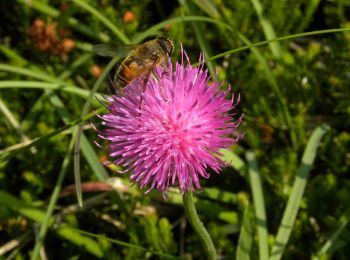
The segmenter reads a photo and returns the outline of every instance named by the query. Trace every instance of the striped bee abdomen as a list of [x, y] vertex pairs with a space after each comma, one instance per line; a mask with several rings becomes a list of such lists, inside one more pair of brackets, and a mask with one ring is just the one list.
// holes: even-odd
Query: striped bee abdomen
[[136, 60], [134, 60], [131, 56], [122, 62], [122, 63], [118, 69], [115, 78], [115, 84], [117, 88], [123, 88], [127, 85], [134, 79], [140, 75], [143, 71], [143, 67], [138, 64]]

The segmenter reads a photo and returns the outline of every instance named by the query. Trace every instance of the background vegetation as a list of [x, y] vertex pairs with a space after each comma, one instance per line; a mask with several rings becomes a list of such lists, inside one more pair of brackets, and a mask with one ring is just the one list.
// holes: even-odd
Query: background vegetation
[[[335, 33], [306, 35], [242, 50], [237, 49], [250, 44], [299, 33], [334, 28], [350, 28], [350, 2], [345, 0], [332, 1], [310, 0], [279, 1], [265, 0], [238, 1], [212, 0], [175, 1], [93, 0], [52, 1], [19, 0], [15, 1], [1, 1], [0, 59], [0, 257], [7, 259], [35, 259], [40, 252], [41, 259], [139, 259], [143, 258], [164, 259], [182, 256], [201, 260], [202, 249], [199, 241], [186, 221], [180, 196], [176, 189], [171, 191], [166, 201], [157, 191], [146, 195], [135, 187], [129, 187], [128, 176], [116, 174], [117, 167], [104, 167], [100, 162], [108, 161], [107, 154], [92, 143], [98, 137], [87, 122], [98, 122], [93, 112], [86, 117], [81, 149], [81, 172], [84, 207], [79, 209], [75, 195], [72, 156], [74, 127], [79, 119], [90, 90], [110, 60], [94, 56], [90, 50], [92, 44], [104, 42], [119, 43], [138, 43], [156, 35], [165, 35], [175, 40], [176, 50], [172, 61], [179, 60], [180, 42], [187, 51], [193, 63], [197, 63], [200, 51], [208, 58], [232, 50], [233, 53], [208, 61], [207, 65], [213, 76], [217, 68], [219, 78], [232, 84], [234, 93], [241, 93], [241, 101], [236, 113], [245, 113], [244, 122], [240, 128], [245, 134], [244, 139], [229, 151], [225, 151], [225, 159], [231, 165], [219, 175], [214, 174], [203, 184], [204, 190], [196, 195], [196, 206], [203, 221], [214, 241], [220, 259], [268, 259], [279, 259], [283, 253], [283, 259], [347, 259], [350, 246], [350, 183], [349, 176], [350, 154], [350, 33], [345, 31]], [[92, 110], [103, 111], [94, 97]], [[108, 94], [107, 88], [103, 87], [98, 92]]]

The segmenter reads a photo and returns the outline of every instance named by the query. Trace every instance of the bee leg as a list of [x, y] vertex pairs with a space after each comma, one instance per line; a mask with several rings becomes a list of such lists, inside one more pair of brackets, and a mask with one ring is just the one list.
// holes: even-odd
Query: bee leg
[[126, 94], [124, 92], [123, 88], [117, 87], [118, 93], [122, 95], [122, 96], [126, 96]]
[[111, 95], [116, 94], [120, 94], [124, 96], [125, 96], [125, 94], [122, 88], [120, 87], [119, 86], [115, 80], [113, 80], [112, 75], [112, 73], [109, 73], [108, 76], [109, 79], [107, 87], [108, 93]]
[[[143, 99], [144, 94], [146, 90], [147, 83], [151, 74], [151, 72], [148, 72], [145, 77], [144, 80], [142, 88], [142, 93], [141, 91], [140, 99], [139, 110], [141, 111], [142, 107]], [[139, 113], [139, 117], [141, 117], [141, 112]]]
[[166, 98], [166, 95], [164, 93], [164, 89], [162, 83], [162, 82], [159, 78], [157, 74], [153, 71], [152, 70], [152, 74], [159, 83], [159, 86], [161, 95], [165, 102], [167, 102], [171, 100], [172, 99]]
[[164, 71], [163, 74], [165, 74], [169, 72], [168, 66], [164, 64], [161, 65], [161, 66]]

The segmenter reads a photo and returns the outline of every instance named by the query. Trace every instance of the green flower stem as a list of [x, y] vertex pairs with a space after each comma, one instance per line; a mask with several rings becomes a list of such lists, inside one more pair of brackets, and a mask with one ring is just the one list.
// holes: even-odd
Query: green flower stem
[[185, 212], [189, 222], [199, 237], [200, 240], [203, 245], [205, 252], [207, 256], [207, 259], [212, 260], [216, 260], [216, 251], [214, 245], [210, 236], [203, 224], [200, 220], [198, 216], [194, 205], [193, 196], [192, 192], [188, 191], [183, 195], [183, 200]]

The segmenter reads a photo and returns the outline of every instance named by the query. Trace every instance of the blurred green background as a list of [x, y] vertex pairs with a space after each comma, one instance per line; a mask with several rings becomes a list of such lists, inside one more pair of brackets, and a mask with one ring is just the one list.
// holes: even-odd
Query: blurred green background
[[[203, 259], [200, 242], [185, 218], [180, 195], [176, 189], [170, 191], [166, 200], [157, 191], [146, 195], [135, 187], [129, 187], [128, 176], [116, 173], [117, 167], [105, 167], [100, 163], [108, 161], [107, 154], [92, 143], [98, 138], [88, 122], [99, 123], [94, 114], [90, 114], [84, 125], [81, 152], [81, 172], [84, 207], [80, 209], [75, 196], [71, 138], [74, 122], [79, 119], [90, 90], [110, 60], [93, 54], [89, 49], [95, 43], [141, 43], [153, 36], [164, 35], [176, 41], [173, 61], [180, 60], [180, 43], [188, 53], [192, 63], [197, 63], [201, 51], [208, 58], [233, 50], [233, 53], [208, 61], [206, 65], [213, 76], [218, 72], [219, 79], [230, 83], [234, 93], [241, 93], [241, 102], [236, 109], [237, 114], [245, 113], [244, 120], [240, 128], [245, 137], [223, 157], [230, 165], [219, 175], [213, 174], [209, 180], [202, 181], [203, 191], [196, 195], [196, 206], [202, 220], [212, 237], [220, 259], [265, 259], [263, 244], [268, 243], [269, 251], [278, 244], [277, 231], [287, 227], [280, 224], [288, 199], [294, 190], [297, 215], [290, 237], [283, 252], [283, 259], [347, 259], [350, 246], [350, 184], [349, 177], [350, 153], [350, 33], [346, 31], [297, 37], [239, 51], [238, 48], [254, 43], [305, 32], [337, 28], [350, 28], [350, 1], [290, 0], [255, 0], [247, 1], [209, 0], [175, 1], [93, 0], [53, 1], [17, 0], [19, 1], [0, 1], [0, 259], [34, 259], [40, 253], [41, 259], [163, 259], [183, 257], [187, 259]], [[91, 112], [102, 107], [94, 97]], [[310, 141], [310, 136], [317, 127], [318, 136]], [[101, 86], [99, 93], [108, 94], [107, 87]], [[313, 147], [304, 153], [308, 141]], [[264, 201], [258, 191], [262, 188]], [[312, 155], [318, 145], [314, 161]], [[292, 214], [285, 213], [293, 220]]]

